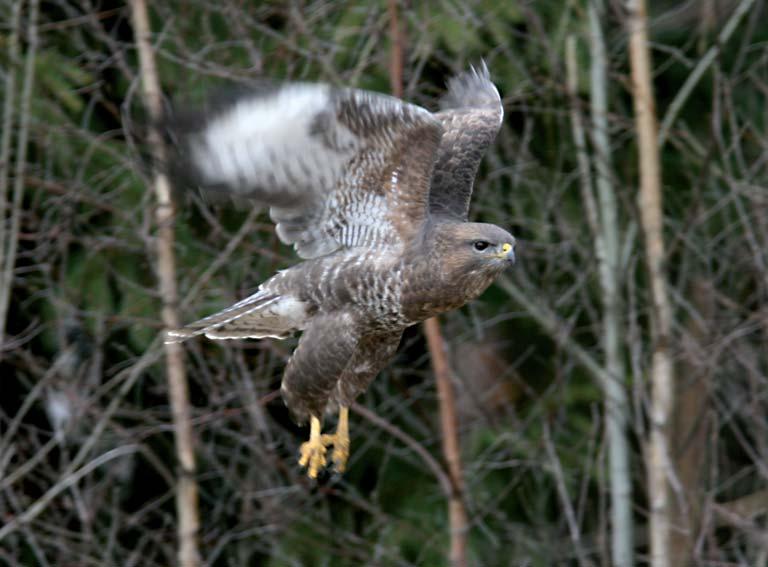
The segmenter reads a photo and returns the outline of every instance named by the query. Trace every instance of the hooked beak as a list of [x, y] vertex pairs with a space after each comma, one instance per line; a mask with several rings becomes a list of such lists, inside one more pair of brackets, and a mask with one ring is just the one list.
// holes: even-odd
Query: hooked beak
[[501, 252], [498, 257], [510, 263], [510, 264], [514, 264], [516, 260], [514, 251], [515, 245], [513, 240], [511, 243], [506, 243], [502, 244], [501, 248]]

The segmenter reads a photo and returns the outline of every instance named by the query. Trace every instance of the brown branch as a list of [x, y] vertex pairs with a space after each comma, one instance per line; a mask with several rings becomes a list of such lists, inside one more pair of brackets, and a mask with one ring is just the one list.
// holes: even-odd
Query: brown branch
[[391, 90], [393, 95], [399, 98], [403, 97], [403, 45], [404, 39], [399, 17], [398, 12], [398, 0], [388, 0], [389, 30], [391, 44], [389, 66], [389, 70]]
[[715, 503], [714, 508], [717, 513], [722, 519], [723, 523], [740, 524], [750, 521], [755, 515], [765, 514], [768, 509], [768, 490], [763, 489], [728, 502]]
[[451, 492], [449, 500], [449, 513], [451, 542], [450, 557], [451, 565], [455, 567], [467, 565], [466, 552], [466, 543], [468, 528], [467, 516], [464, 500], [464, 482], [461, 461], [457, 413], [453, 386], [444, 342], [442, 336], [438, 319], [433, 317], [424, 322], [424, 327], [437, 387], [442, 435], [442, 445], [451, 483]]
[[670, 567], [670, 480], [672, 473], [669, 446], [669, 426], [673, 400], [673, 368], [670, 348], [672, 316], [663, 266], [665, 255], [663, 236], [663, 224], [660, 159], [658, 141], [658, 130], [653, 90], [647, 28], [648, 24], [645, 0], [630, 0], [629, 5], [630, 60], [640, 171], [639, 203], [641, 222], [645, 237], [645, 251], [651, 295], [651, 308], [653, 324], [653, 346], [649, 416], [650, 438], [646, 455], [647, 485], [650, 513], [651, 567]]
[[[179, 564], [183, 567], [197, 567], [200, 563], [197, 538], [199, 529], [198, 489], [195, 477], [196, 468], [188, 389], [182, 347], [177, 343], [165, 344], [165, 360], [174, 428], [176, 454], [181, 469], [176, 490], [178, 553]], [[154, 171], [153, 186], [157, 201], [155, 216], [158, 227], [158, 233], [156, 241], [162, 306], [162, 319], [166, 329], [178, 328], [179, 324], [174, 247], [173, 206], [168, 176], [156, 166]], [[131, 13], [140, 63], [140, 71], [144, 100], [152, 122], [148, 134], [150, 146], [158, 163], [166, 163], [165, 148], [156, 125], [162, 117], [162, 99], [152, 46], [147, 8], [144, 0], [131, 0]]]

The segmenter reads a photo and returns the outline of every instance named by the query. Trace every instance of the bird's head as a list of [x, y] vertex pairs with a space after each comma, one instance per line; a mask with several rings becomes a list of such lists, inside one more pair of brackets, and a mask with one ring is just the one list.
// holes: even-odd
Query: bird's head
[[465, 276], [481, 275], [494, 276], [515, 262], [515, 238], [505, 230], [495, 225], [483, 223], [454, 223], [441, 223], [434, 227], [434, 258], [441, 267], [445, 277], [461, 279]]

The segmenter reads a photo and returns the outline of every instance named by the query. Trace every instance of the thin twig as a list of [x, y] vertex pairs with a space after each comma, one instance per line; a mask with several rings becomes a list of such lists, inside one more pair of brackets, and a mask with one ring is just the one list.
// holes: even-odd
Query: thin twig
[[585, 567], [592, 564], [587, 560], [581, 539], [580, 532], [576, 517], [567, 488], [561, 463], [556, 451], [551, 436], [550, 425], [544, 421], [544, 433], [543, 437], [545, 448], [550, 464], [550, 468], [554, 476], [556, 488], [559, 496], [575, 551], [578, 563], [581, 567]]
[[245, 237], [252, 233], [253, 225], [260, 212], [259, 208], [254, 207], [250, 212], [238, 230], [228, 241], [224, 249], [196, 280], [180, 303], [181, 310], [187, 307], [197, 296], [200, 291], [209, 281], [212, 276], [226, 263]]
[[[117, 392], [113, 394], [108, 405], [101, 413], [98, 421], [92, 429], [88, 437], [81, 445], [77, 453], [62, 474], [62, 478], [67, 478], [75, 474], [102, 436], [107, 425], [125, 397], [148, 367], [155, 363], [159, 357], [158, 345], [160, 341], [158, 337], [142, 356], [129, 368], [118, 374], [115, 378], [122, 379], [122, 374], [126, 375], [124, 380]], [[43, 495], [34, 505], [36, 509], [35, 516], [28, 517], [27, 521], [31, 521], [45, 509], [53, 500]], [[7, 523], [0, 531], [0, 541], [15, 531], [21, 524], [15, 523], [11, 528]], [[4, 480], [5, 488], [22, 477], [15, 472]], [[56, 440], [52, 437], [50, 444], [56, 444]], [[65, 489], [68, 485], [60, 488]]]
[[503, 276], [496, 280], [496, 284], [516, 301], [519, 305], [524, 306], [526, 312], [536, 320], [541, 326], [562, 348], [568, 352], [583, 366], [591, 373], [603, 389], [610, 376], [593, 356], [563, 331], [567, 327], [554, 312], [535, 298], [525, 294], [522, 290], [507, 277]]
[[351, 407], [352, 411], [361, 416], [399, 440], [409, 447], [421, 458], [437, 479], [445, 495], [449, 496], [451, 492], [451, 480], [441, 464], [427, 451], [425, 447], [412, 437], [405, 432], [388, 421], [360, 404], [354, 403]]
[[698, 62], [693, 70], [670, 104], [659, 127], [658, 144], [661, 149], [666, 143], [670, 130], [680, 111], [700, 79], [713, 62], [740, 23], [742, 19], [749, 11], [755, 0], [742, 0], [733, 12], [718, 36], [716, 41]]
[[0, 541], [24, 525], [32, 521], [60, 494], [65, 490], [74, 485], [81, 479], [100, 466], [114, 459], [136, 452], [138, 447], [135, 443], [112, 449], [97, 457], [82, 467], [63, 476], [60, 481], [50, 488], [37, 500], [30, 506], [25, 509], [24, 513], [9, 520], [0, 530]]

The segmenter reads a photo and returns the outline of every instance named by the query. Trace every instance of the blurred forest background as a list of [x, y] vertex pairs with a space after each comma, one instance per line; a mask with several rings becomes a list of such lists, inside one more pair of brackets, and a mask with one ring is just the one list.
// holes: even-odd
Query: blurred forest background
[[[276, 390], [292, 341], [193, 342], [184, 346], [197, 470], [186, 476], [178, 468], [163, 352], [155, 211], [146, 111], [131, 5], [109, 0], [0, 1], [0, 60], [3, 106], [0, 146], [0, 388], [0, 565], [155, 566], [177, 564], [177, 478], [184, 478], [198, 489], [199, 532], [195, 542], [202, 564], [215, 566], [448, 565], [450, 547], [465, 535], [453, 563], [490, 566], [631, 565], [759, 566], [768, 564], [768, 14], [764, 0], [657, 0], [649, 7], [648, 24], [661, 153], [665, 292], [672, 307], [668, 333], [659, 342], [638, 193], [640, 175], [630, 59], [629, 3], [616, 0], [279, 2], [173, 0], [150, 5], [151, 49], [166, 100], [199, 101], [216, 89], [263, 77], [327, 82], [393, 93], [434, 110], [449, 77], [484, 58], [504, 100], [505, 121], [477, 179], [471, 218], [507, 226], [519, 239], [518, 264], [478, 301], [441, 319], [455, 401], [461, 459], [448, 467], [442, 450], [447, 431], [421, 326], [407, 332], [394, 363], [382, 373], [351, 415], [352, 454], [347, 474], [309, 481], [295, 461], [307, 431], [292, 424]], [[296, 257], [278, 242], [266, 213], [178, 192], [174, 230], [180, 317], [186, 322], [228, 306]], [[675, 397], [654, 399], [654, 352], [671, 355]], [[651, 556], [653, 532], [666, 542]], [[464, 479], [458, 485], [452, 471], [458, 463]]]

